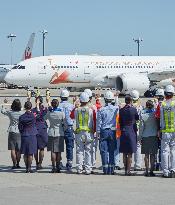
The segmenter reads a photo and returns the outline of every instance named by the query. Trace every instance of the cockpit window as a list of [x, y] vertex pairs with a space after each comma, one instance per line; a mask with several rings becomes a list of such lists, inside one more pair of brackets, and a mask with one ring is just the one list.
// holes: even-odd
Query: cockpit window
[[13, 69], [25, 69], [25, 66], [17, 65], [12, 68]]
[[18, 67], [19, 66], [15, 66], [11, 69], [17, 69]]
[[18, 69], [25, 69], [25, 66], [19, 66]]

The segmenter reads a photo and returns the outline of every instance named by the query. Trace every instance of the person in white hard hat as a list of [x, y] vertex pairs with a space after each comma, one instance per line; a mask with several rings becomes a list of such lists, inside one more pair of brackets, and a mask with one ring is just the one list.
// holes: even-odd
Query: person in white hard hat
[[160, 88], [159, 87], [156, 91], [155, 96], [157, 100], [156, 108], [157, 107], [159, 103], [160, 105], [164, 99], [164, 89]]
[[113, 175], [114, 173], [115, 162], [114, 161], [114, 151], [116, 147], [116, 118], [118, 111], [118, 106], [116, 106], [112, 105], [112, 101], [114, 100], [114, 95], [111, 91], [107, 91], [104, 96], [105, 102], [105, 106], [99, 109], [99, 111], [97, 113], [97, 126], [96, 130], [98, 138], [100, 139], [99, 144], [101, 157], [102, 161], [103, 172], [106, 176], [106, 174]]
[[[97, 108], [92, 102], [92, 96], [93, 98], [92, 93], [92, 91], [90, 89], [86, 89], [83, 91], [89, 95], [89, 101], [88, 105], [90, 109], [91, 108], [93, 110], [93, 114], [94, 124], [95, 128], [94, 128], [96, 131], [96, 118]], [[91, 149], [92, 153], [92, 169], [96, 169], [95, 168], [96, 162], [96, 155], [98, 143], [98, 139], [94, 133], [93, 137], [92, 146], [92, 151]], [[92, 171], [93, 174], [93, 170]]]
[[173, 101], [173, 96], [175, 92], [174, 87], [171, 85], [167, 85], [165, 88], [165, 101], [163, 101], [161, 106], [160, 109], [160, 130], [162, 134], [161, 141], [161, 157], [162, 155], [161, 162], [161, 167], [163, 171], [163, 177], [169, 178], [167, 177], [175, 178], [175, 101]]
[[[139, 140], [137, 138], [137, 149], [135, 154], [134, 152], [134, 170], [137, 171], [141, 171], [142, 169], [142, 160], [143, 162], [142, 158], [141, 149], [141, 144]], [[139, 92], [136, 90], [132, 90], [130, 94], [132, 98], [132, 105], [136, 108], [139, 115], [139, 117], [143, 109], [142, 105], [141, 107]], [[135, 125], [136, 134], [138, 137], [139, 133], [138, 133], [139, 131], [139, 121], [137, 121]]]
[[61, 100], [59, 107], [64, 111], [66, 120], [65, 134], [64, 138], [65, 138], [66, 149], [66, 153], [67, 163], [66, 165], [67, 171], [72, 171], [73, 155], [74, 142], [73, 125], [73, 121], [70, 117], [70, 114], [73, 109], [74, 109], [74, 105], [68, 102], [69, 95], [69, 91], [67, 89], [63, 89], [60, 94]]
[[[156, 91], [155, 96], [157, 100], [157, 103], [155, 103], [156, 113], [155, 111], [155, 116], [157, 120], [158, 128], [160, 125], [160, 108], [164, 99], [164, 89], [160, 88], [159, 87]], [[162, 137], [160, 137], [161, 133], [158, 133], [159, 137], [158, 138], [158, 151], [155, 162], [155, 170], [157, 171], [161, 170], [161, 142], [160, 138]]]
[[89, 100], [89, 96], [86, 92], [82, 92], [80, 96], [80, 103], [81, 103], [80, 107], [75, 109], [74, 114], [76, 126], [76, 131], [75, 129], [76, 135], [75, 134], [76, 148], [76, 156], [77, 172], [78, 174], [82, 174], [83, 170], [83, 163], [84, 161], [85, 169], [85, 174], [89, 175], [90, 173], [91, 175], [92, 167], [92, 163], [91, 158], [92, 160], [92, 154], [91, 150], [93, 138], [94, 129], [93, 110], [88, 106]]

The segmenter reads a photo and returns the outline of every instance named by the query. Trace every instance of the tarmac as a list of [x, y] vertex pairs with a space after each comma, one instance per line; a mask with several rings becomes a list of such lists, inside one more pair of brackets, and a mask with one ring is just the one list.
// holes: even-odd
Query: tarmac
[[[11, 170], [11, 164], [10, 153], [7, 149], [7, 141], [8, 135], [7, 131], [9, 123], [9, 119], [1, 114], [0, 115], [0, 130], [1, 134], [0, 139], [0, 205], [7, 205], [11, 204], [16, 205], [54, 205], [58, 204], [69, 205], [126, 205], [128, 204], [133, 205], [167, 205], [165, 204], [174, 205], [175, 203], [175, 179], [166, 179], [161, 177], [161, 172], [156, 172], [156, 177], [144, 177], [142, 172], [133, 172], [137, 176], [124, 176], [124, 170], [118, 171], [112, 176], [104, 176], [99, 168], [101, 165], [100, 155], [98, 150], [97, 161], [97, 169], [95, 170], [95, 174], [87, 176], [85, 175], [77, 175], [75, 168], [73, 170], [73, 173], [69, 174], [64, 170], [59, 174], [53, 174], [49, 173], [51, 169], [50, 153], [45, 152], [45, 156], [43, 164], [44, 169], [37, 172], [26, 174], [22, 157], [21, 162], [22, 169], [15, 170]], [[15, 96], [13, 97], [7, 97], [9, 105], [19, 94], [25, 96], [26, 91], [18, 90], [0, 90], [0, 104], [4, 104], [4, 96]], [[63, 163], [65, 166], [65, 151], [62, 156], [63, 158]], [[23, 104], [27, 97], [20, 97]], [[35, 171], [35, 164], [33, 160], [33, 168]], [[121, 161], [121, 167], [123, 167], [122, 159]], [[75, 157], [74, 159], [74, 167], [75, 167]]]

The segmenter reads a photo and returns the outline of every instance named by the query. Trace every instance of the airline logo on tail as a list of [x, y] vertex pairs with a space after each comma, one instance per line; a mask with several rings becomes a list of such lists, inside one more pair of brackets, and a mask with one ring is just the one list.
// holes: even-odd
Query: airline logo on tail
[[23, 55], [22, 60], [30, 59], [32, 56], [32, 51], [34, 42], [35, 34], [36, 33], [32, 33], [30, 37], [27, 45]]

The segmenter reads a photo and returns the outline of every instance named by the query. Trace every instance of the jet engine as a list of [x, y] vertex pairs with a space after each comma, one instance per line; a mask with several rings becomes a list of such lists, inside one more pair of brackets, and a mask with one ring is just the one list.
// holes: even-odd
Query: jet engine
[[139, 91], [140, 94], [142, 94], [149, 89], [150, 83], [149, 79], [148, 78], [145, 74], [135, 74], [132, 73], [128, 74], [123, 74], [119, 76], [117, 76], [115, 84], [116, 89], [120, 91], [121, 93], [125, 94], [131, 90], [135, 89]]

